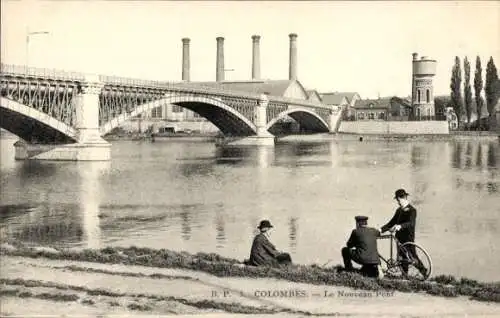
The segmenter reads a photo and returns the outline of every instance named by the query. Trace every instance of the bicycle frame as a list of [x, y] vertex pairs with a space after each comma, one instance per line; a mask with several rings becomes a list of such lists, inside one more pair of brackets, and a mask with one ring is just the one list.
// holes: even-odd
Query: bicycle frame
[[[381, 235], [377, 238], [380, 239], [390, 239], [390, 252], [389, 257], [390, 258], [386, 259], [379, 253], [379, 258], [383, 260], [388, 266], [393, 266], [392, 261], [394, 261], [393, 254], [394, 256], [393, 248], [394, 250], [394, 241], [396, 241], [396, 244], [399, 250], [400, 242], [396, 239], [394, 234], [392, 232], [391, 234]], [[392, 262], [391, 263], [391, 264], [388, 263]]]
[[[399, 268], [403, 263], [401, 262], [409, 262], [407, 266], [411, 263], [423, 276], [424, 280], [428, 278], [432, 270], [432, 261], [427, 251], [420, 246], [412, 242], [401, 243], [395, 236], [395, 233], [389, 233], [391, 234], [381, 235], [377, 239], [390, 239], [390, 253], [388, 259], [384, 258], [379, 252], [379, 258], [386, 264], [387, 268], [386, 272], [389, 272], [396, 268]], [[425, 264], [425, 266], [420, 259], [416, 253], [416, 251], [411, 253], [411, 250], [407, 250], [410, 246], [414, 249], [418, 249], [422, 254]], [[394, 256], [394, 245], [396, 246], [397, 250], [396, 249], [397, 254], [396, 259]], [[425, 274], [422, 274], [422, 267], [425, 271]], [[417, 265], [414, 264], [416, 259]]]

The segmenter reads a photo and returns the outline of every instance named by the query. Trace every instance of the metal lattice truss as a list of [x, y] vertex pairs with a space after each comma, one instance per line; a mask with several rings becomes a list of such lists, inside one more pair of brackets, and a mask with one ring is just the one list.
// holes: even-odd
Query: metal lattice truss
[[[142, 105], [150, 105], [154, 102], [155, 107], [161, 107], [168, 103], [175, 103], [175, 96], [182, 101], [179, 105], [193, 110], [203, 115], [203, 103], [199, 103], [196, 107], [191, 108], [187, 102], [191, 96], [194, 101], [201, 98], [219, 102], [232, 109], [252, 123], [256, 123], [256, 109], [262, 99], [262, 95], [245, 92], [226, 91], [218, 88], [201, 86], [197, 84], [166, 82], [146, 81], [115, 77], [99, 76], [99, 81], [103, 84], [99, 98], [99, 120], [100, 126], [119, 117], [125, 118]], [[73, 99], [85, 82], [85, 74], [29, 68], [1, 64], [1, 96], [38, 110], [70, 126], [75, 126], [75, 107]], [[266, 122], [270, 122], [291, 107], [302, 107], [313, 111], [327, 123], [332, 111], [331, 107], [323, 104], [274, 96], [268, 96], [269, 101]], [[144, 107], [143, 111], [149, 110]]]
[[164, 92], [160, 90], [139, 88], [140, 87], [131, 87], [111, 85], [104, 85], [101, 93], [99, 97], [100, 104], [99, 107], [99, 124], [101, 125], [123, 114], [129, 114], [133, 112], [136, 107], [154, 101], [164, 99]]
[[332, 113], [332, 110], [330, 109], [320, 108], [317, 107], [313, 108], [313, 111], [327, 123], [329, 122], [329, 119]]
[[269, 102], [268, 106], [266, 122], [268, 123], [272, 121], [272, 120], [280, 115], [280, 114], [288, 109], [288, 105], [284, 103], [274, 102]]
[[40, 111], [72, 127], [75, 122], [75, 108], [72, 102], [79, 85], [77, 82], [58, 80], [42, 80], [30, 78], [7, 78], [2, 76], [0, 83], [0, 96], [12, 100]]

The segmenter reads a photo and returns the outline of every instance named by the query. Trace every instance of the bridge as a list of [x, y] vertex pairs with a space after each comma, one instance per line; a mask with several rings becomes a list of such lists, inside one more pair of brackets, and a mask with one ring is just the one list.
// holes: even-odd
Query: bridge
[[20, 142], [16, 143], [16, 159], [81, 160], [110, 160], [110, 145], [102, 137], [126, 121], [136, 116], [167, 104], [174, 104], [194, 111], [214, 124], [225, 136], [240, 139], [249, 144], [274, 144], [274, 136], [268, 132], [280, 119], [290, 116], [308, 131], [321, 133], [332, 132], [336, 129], [340, 115], [338, 110], [322, 103], [270, 95], [223, 89], [219, 87], [187, 82], [160, 82], [54, 70], [2, 64], [0, 76], [0, 126], [21, 138]]

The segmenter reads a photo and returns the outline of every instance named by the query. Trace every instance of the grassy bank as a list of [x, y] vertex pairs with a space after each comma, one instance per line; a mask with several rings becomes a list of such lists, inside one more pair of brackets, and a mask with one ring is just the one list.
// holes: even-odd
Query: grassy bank
[[[52, 259], [94, 262], [109, 264], [139, 265], [152, 267], [177, 268], [200, 271], [221, 277], [236, 277], [275, 278], [300, 283], [323, 285], [343, 286], [366, 290], [396, 290], [402, 292], [424, 292], [432, 295], [448, 297], [467, 296], [474, 300], [500, 302], [500, 282], [494, 283], [484, 283], [464, 278], [458, 279], [452, 276], [441, 275], [424, 282], [392, 279], [377, 279], [367, 278], [355, 273], [338, 272], [338, 267], [324, 268], [313, 265], [309, 266], [299, 265], [278, 268], [245, 266], [239, 260], [221, 257], [220, 255], [203, 253], [193, 254], [163, 249], [159, 250], [133, 247], [125, 248], [106, 248], [98, 250], [59, 250], [51, 248], [34, 248], [17, 245], [3, 244], [0, 249], [0, 254], [5, 255], [20, 256], [36, 258], [41, 257]], [[75, 271], [82, 270], [74, 267]]]

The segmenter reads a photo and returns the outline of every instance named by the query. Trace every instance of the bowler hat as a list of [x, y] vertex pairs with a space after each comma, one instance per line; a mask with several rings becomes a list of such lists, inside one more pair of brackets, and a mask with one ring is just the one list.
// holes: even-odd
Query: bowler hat
[[259, 225], [258, 227], [259, 229], [266, 228], [271, 228], [273, 227], [270, 222], [269, 220], [262, 220]]
[[395, 191], [395, 194], [394, 199], [399, 198], [403, 198], [409, 195], [409, 193], [408, 193], [403, 189], [399, 189]]
[[358, 222], [366, 222], [368, 219], [368, 217], [366, 216], [355, 216], [355, 221]]

